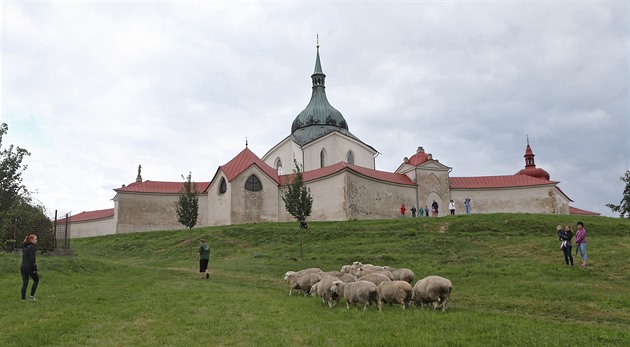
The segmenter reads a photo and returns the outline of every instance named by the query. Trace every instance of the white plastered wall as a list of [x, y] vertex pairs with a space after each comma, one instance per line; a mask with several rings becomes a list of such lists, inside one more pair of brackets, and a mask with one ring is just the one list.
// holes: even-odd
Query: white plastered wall
[[106, 235], [115, 234], [115, 221], [113, 215], [112, 217], [99, 219], [95, 220], [76, 222], [71, 222], [70, 237], [71, 239], [78, 238], [90, 237]]
[[[278, 186], [276, 182], [268, 177], [265, 173], [256, 166], [252, 165], [233, 180], [230, 184], [230, 208], [231, 212], [230, 219], [230, 224], [244, 224], [249, 223], [272, 222], [278, 221], [278, 207], [277, 203], [278, 195]], [[257, 192], [250, 192], [245, 189], [246, 180], [253, 174], [262, 182], [262, 190]]]
[[374, 169], [374, 158], [375, 152], [363, 144], [340, 134], [336, 132], [333, 132], [304, 146], [303, 145], [304, 155], [304, 170], [308, 171], [321, 168], [321, 164], [320, 157], [322, 149], [325, 149], [326, 155], [325, 166], [347, 161], [347, 155], [350, 150], [354, 155], [354, 165]]
[[[116, 208], [117, 216], [116, 233], [124, 233], [185, 228], [178, 220], [175, 208], [178, 197], [178, 194], [136, 193], [119, 192], [117, 195]], [[200, 207], [199, 211], [205, 211], [206, 209], [201, 207], [206, 205], [202, 194], [200, 196]], [[202, 216], [198, 221], [197, 226], [201, 226], [207, 224], [202, 222], [208, 217]]]
[[557, 193], [556, 187], [552, 185], [536, 186], [506, 188], [486, 189], [451, 189], [451, 196], [455, 203], [457, 214], [461, 214], [465, 213], [464, 201], [467, 197], [471, 199], [471, 213], [529, 213], [552, 214], [569, 214], [568, 201], [563, 195]]
[[[232, 183], [229, 182], [221, 170], [208, 188], [206, 197], [207, 213], [207, 225], [212, 226], [232, 224], [231, 219], [232, 191], [233, 187]], [[222, 179], [225, 179], [227, 189], [225, 193], [221, 194], [219, 192], [219, 187]]]

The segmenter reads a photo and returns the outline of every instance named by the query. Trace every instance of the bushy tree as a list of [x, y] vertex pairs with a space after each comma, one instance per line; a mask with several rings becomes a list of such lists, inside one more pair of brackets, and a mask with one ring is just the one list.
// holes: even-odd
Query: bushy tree
[[609, 204], [611, 203], [605, 205], [610, 208], [614, 212], [619, 212], [621, 219], [625, 217], [630, 218], [630, 170], [627, 170], [624, 177], [620, 177], [620, 180], [624, 181], [626, 184], [623, 194], [622, 199], [619, 205]]
[[19, 247], [26, 234], [38, 234], [39, 248], [42, 252], [53, 251], [55, 247], [54, 235], [51, 222], [47, 217], [43, 207], [33, 203], [30, 194], [23, 184], [22, 174], [28, 166], [22, 163], [24, 158], [31, 154], [25, 149], [11, 145], [5, 148], [2, 146], [4, 137], [8, 131], [7, 123], [1, 123], [0, 128], [0, 244], [4, 250], [14, 250]]
[[189, 253], [192, 254], [192, 228], [196, 225], [198, 216], [199, 205], [198, 200], [198, 194], [195, 182], [192, 182], [191, 174], [189, 171], [189, 175], [185, 177], [182, 175], [184, 182], [184, 188], [180, 191], [176, 205], [176, 212], [178, 217], [178, 221], [189, 229]]
[[10, 209], [15, 203], [19, 202], [20, 197], [25, 195], [27, 191], [22, 182], [22, 173], [28, 166], [21, 164], [25, 156], [30, 156], [30, 153], [25, 149], [11, 145], [5, 149], [2, 147], [3, 137], [8, 131], [8, 126], [5, 122], [0, 125], [0, 212], [4, 212]]
[[294, 217], [298, 222], [300, 227], [300, 255], [303, 260], [303, 230], [307, 228], [306, 220], [310, 214], [312, 209], [313, 197], [312, 199], [310, 188], [306, 187], [304, 183], [303, 174], [296, 160], [294, 160], [295, 169], [293, 170], [293, 174], [289, 176], [289, 183], [286, 191], [282, 198], [285, 204], [285, 207], [288, 213]]
[[38, 205], [32, 204], [28, 198], [25, 198], [16, 203], [7, 211], [0, 213], [0, 230], [3, 230], [2, 236], [3, 248], [6, 251], [14, 251], [21, 247], [23, 241], [27, 235], [34, 234], [38, 236], [38, 251], [45, 253], [54, 251], [56, 247], [55, 235], [53, 231], [53, 223], [46, 215], [44, 207]]

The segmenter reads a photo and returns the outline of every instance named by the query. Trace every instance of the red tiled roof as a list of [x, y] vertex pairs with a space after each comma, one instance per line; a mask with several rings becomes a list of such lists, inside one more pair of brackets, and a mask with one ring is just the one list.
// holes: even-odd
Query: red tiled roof
[[597, 216], [601, 215], [600, 213], [589, 211], [569, 206], [569, 214], [574, 215], [588, 215]]
[[469, 177], [450, 177], [450, 189], [472, 189], [495, 188], [502, 188], [517, 187], [556, 184], [560, 182], [546, 180], [524, 175], [507, 175], [503, 176], [491, 176]]
[[264, 162], [259, 158], [250, 150], [247, 147], [235, 157], [227, 163], [219, 167], [225, 174], [228, 181], [231, 181], [252, 165], [256, 165], [270, 178], [279, 183], [279, 179], [276, 170]]
[[[130, 192], [153, 193], [178, 193], [184, 189], [184, 182], [174, 182], [152, 181], [147, 180], [143, 182], [134, 182], [124, 187], [113, 190], [119, 192]], [[198, 192], [204, 192], [210, 184], [209, 182], [194, 182], [196, 186]]]
[[70, 222], [77, 222], [95, 220], [99, 219], [110, 218], [114, 216], [114, 207], [109, 209], [98, 210], [90, 211], [84, 211], [76, 215], [70, 216]]
[[[304, 181], [307, 182], [335, 174], [346, 169], [370, 178], [393, 183], [409, 185], [416, 185], [407, 175], [376, 170], [349, 164], [344, 162], [340, 162], [335, 164], [318, 169], [307, 171], [303, 173]], [[288, 184], [288, 179], [292, 174], [280, 176], [281, 185]]]

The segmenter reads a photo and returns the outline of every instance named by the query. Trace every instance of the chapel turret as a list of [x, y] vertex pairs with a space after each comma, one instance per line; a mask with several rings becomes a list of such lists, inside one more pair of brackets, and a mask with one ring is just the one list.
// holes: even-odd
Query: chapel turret
[[326, 75], [322, 71], [319, 52], [319, 44], [318, 42], [314, 73], [311, 75], [312, 83], [312, 95], [309, 103], [306, 107], [295, 119], [292, 125], [291, 132], [293, 135], [299, 129], [316, 126], [333, 127], [349, 130], [347, 123], [340, 111], [334, 108], [327, 99], [325, 91], [325, 79]]
[[534, 159], [534, 154], [531, 148], [529, 143], [529, 139], [527, 139], [527, 145], [524, 157], [525, 159], [525, 168], [516, 173], [516, 175], [526, 175], [542, 179], [549, 180], [550, 176], [548, 172], [541, 168], [537, 168]]

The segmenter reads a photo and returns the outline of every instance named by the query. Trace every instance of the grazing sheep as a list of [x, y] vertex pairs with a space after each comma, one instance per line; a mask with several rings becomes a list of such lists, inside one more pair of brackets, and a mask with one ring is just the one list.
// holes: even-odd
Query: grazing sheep
[[353, 282], [357, 281], [357, 277], [355, 275], [348, 273], [343, 273], [339, 276], [338, 276], [340, 280], [346, 283]]
[[304, 269], [296, 272], [299, 274], [308, 273], [316, 273], [320, 274], [324, 272], [319, 268], [306, 268], [308, 269]]
[[377, 266], [370, 264], [365, 264], [360, 266], [368, 270], [377, 270], [375, 271], [381, 270], [385, 270], [385, 266]]
[[350, 272], [348, 272], [358, 276], [359, 277], [356, 272], [361, 268], [363, 268], [369, 270], [384, 270], [384, 266], [376, 266], [372, 264], [364, 264], [359, 261], [355, 261], [350, 267]]
[[346, 273], [353, 274], [353, 270], [352, 265], [343, 265], [340, 270], [341, 273]]
[[317, 295], [321, 297], [323, 304], [327, 304], [331, 308], [335, 307], [339, 300], [339, 295], [336, 293], [331, 291], [332, 283], [336, 281], [341, 281], [338, 277], [327, 276], [322, 278], [322, 280], [316, 284], [317, 288]]
[[323, 272], [318, 274], [323, 277], [326, 276], [338, 277], [341, 276], [342, 272], [338, 271], [329, 271], [327, 272]]
[[345, 299], [347, 305], [347, 309], [350, 309], [350, 306], [356, 304], [364, 304], [364, 312], [371, 303], [375, 303], [379, 311], [382, 311], [382, 304], [379, 295], [377, 286], [374, 283], [366, 281], [360, 281], [348, 283], [345, 283], [341, 281], [334, 281], [331, 286], [330, 290]]
[[387, 277], [391, 280], [393, 280], [393, 276], [391, 272], [389, 271], [376, 269], [372, 268], [373, 269], [367, 269], [363, 267], [361, 267], [356, 271], [355, 275], [359, 278], [367, 275], [376, 273], [381, 274]]
[[403, 310], [410, 306], [412, 294], [412, 285], [405, 281], [395, 280], [397, 281], [385, 281], [381, 282], [378, 286], [379, 294], [382, 302], [389, 303], [396, 303], [402, 305]]
[[368, 281], [373, 283], [378, 286], [378, 285], [384, 281], [391, 281], [391, 279], [384, 275], [376, 273], [372, 273], [358, 278], [358, 281]]
[[323, 282], [321, 281], [320, 281], [316, 283], [311, 287], [309, 294], [310, 293], [311, 296], [317, 296], [318, 294], [317, 292], [319, 288], [319, 285]]
[[313, 285], [321, 280], [321, 276], [319, 274], [310, 272], [302, 273], [289, 271], [285, 274], [284, 278], [289, 284], [290, 290], [288, 295], [292, 295], [293, 288], [303, 292], [306, 297], [308, 295]]
[[391, 272], [393, 277], [392, 280], [400, 280], [408, 282], [408, 283], [412, 283], [415, 277], [415, 275], [412, 270], [405, 268], [393, 268], [386, 266], [385, 265], [385, 269]]
[[428, 276], [417, 282], [414, 286], [412, 292], [412, 301], [418, 304], [422, 307], [426, 304], [431, 304], [435, 310], [436, 309], [442, 306], [442, 312], [446, 310], [452, 290], [452, 284], [450, 280], [439, 276]]

